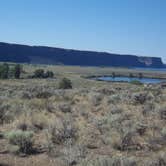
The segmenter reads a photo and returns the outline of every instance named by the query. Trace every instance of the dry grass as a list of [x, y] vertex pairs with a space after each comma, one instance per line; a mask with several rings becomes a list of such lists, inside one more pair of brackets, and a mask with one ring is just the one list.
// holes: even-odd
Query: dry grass
[[[0, 81], [0, 158], [0, 165], [19, 166], [29, 165], [36, 166], [70, 166], [74, 165], [83, 166], [122, 166], [145, 165], [149, 166], [156, 165], [166, 166], [166, 131], [165, 127], [166, 121], [166, 89], [160, 85], [139, 86], [125, 83], [116, 83], [98, 82], [80, 77], [80, 73], [90, 72], [88, 68], [73, 71], [73, 67], [67, 67], [68, 72], [60, 69], [62, 67], [53, 67], [57, 72], [56, 79], [35, 79], [3, 80]], [[33, 132], [33, 152], [26, 154], [20, 152], [16, 154], [14, 150], [20, 150], [16, 147], [13, 147], [10, 142], [5, 136], [8, 133], [21, 130], [24, 135], [27, 132]], [[60, 78], [66, 76], [72, 80], [73, 84], [73, 89], [69, 90], [62, 90], [58, 89], [58, 83]], [[31, 72], [34, 68], [26, 66], [26, 71]]]

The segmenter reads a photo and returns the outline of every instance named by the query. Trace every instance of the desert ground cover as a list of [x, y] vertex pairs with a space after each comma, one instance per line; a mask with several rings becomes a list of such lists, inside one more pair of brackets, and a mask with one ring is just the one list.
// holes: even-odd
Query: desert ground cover
[[[86, 75], [103, 74], [109, 74], [115, 70], [104, 68], [90, 68], [54, 66], [40, 66], [24, 65], [23, 79], [16, 79], [0, 80], [0, 166], [46, 166], [118, 166], [166, 166], [166, 84], [142, 85], [136, 85], [128, 83], [109, 83], [86, 79], [82, 76]], [[25, 77], [29, 75], [37, 68], [42, 68], [52, 70], [55, 74], [55, 78], [51, 79], [29, 79]], [[59, 82], [64, 77], [71, 79], [73, 89], [59, 89]], [[165, 77], [164, 73], [157, 73], [147, 72], [146, 74], [155, 75]], [[124, 71], [128, 74], [128, 68]]]

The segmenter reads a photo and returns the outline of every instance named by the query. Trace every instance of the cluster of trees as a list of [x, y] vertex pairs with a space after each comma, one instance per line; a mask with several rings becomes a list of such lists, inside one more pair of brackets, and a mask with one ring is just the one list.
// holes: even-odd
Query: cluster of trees
[[[54, 77], [54, 73], [53, 72], [48, 70], [48, 71], [45, 72], [43, 69], [39, 69], [35, 70], [33, 75], [32, 78], [53, 78]], [[58, 85], [59, 89], [72, 89], [72, 83], [70, 79], [66, 78], [62, 78], [59, 82], [59, 87]]]
[[[143, 74], [142, 73], [138, 73], [137, 77], [140, 79], [144, 78], [143, 77]], [[134, 76], [131, 72], [129, 75], [130, 78], [133, 78]]]
[[22, 69], [21, 65], [17, 64], [12, 67], [8, 66], [10, 65], [6, 63], [2, 64], [0, 66], [0, 77], [1, 79], [5, 79], [12, 78], [19, 79], [21, 74]]
[[[10, 65], [6, 63], [2, 63], [4, 64], [0, 64], [0, 79], [5, 79], [12, 78], [19, 79], [22, 71], [22, 66], [19, 64], [12, 65], [8, 66]], [[33, 76], [30, 77], [33, 78], [52, 78], [54, 77], [54, 73], [53, 72], [48, 70], [48, 71], [45, 72], [43, 69], [37, 69], [36, 71], [35, 69]], [[62, 78], [59, 83], [59, 88], [62, 89], [71, 89], [72, 87], [72, 83], [70, 79], [66, 78]]]
[[[39, 69], [35, 70], [33, 75], [32, 78], [53, 78], [54, 77], [54, 73], [53, 72], [48, 70], [48, 71], [45, 72], [43, 69]], [[66, 78], [62, 78], [59, 82], [59, 87], [58, 85], [59, 89], [72, 89], [72, 83], [70, 79]]]
[[36, 78], [53, 78], [54, 77], [54, 73], [51, 71], [46, 71], [46, 72], [42, 69], [38, 69], [34, 71], [34, 75], [31, 77]]

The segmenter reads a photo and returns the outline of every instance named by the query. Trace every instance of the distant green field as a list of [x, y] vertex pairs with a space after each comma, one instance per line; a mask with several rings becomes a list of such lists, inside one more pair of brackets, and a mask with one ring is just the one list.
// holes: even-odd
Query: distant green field
[[29, 73], [31, 73], [38, 68], [42, 68], [46, 70], [51, 70], [55, 73], [60, 74], [64, 73], [65, 74], [74, 74], [83, 76], [100, 75], [110, 75], [114, 72], [116, 75], [129, 76], [132, 72], [133, 76], [138, 76], [140, 72], [141, 73], [142, 73], [144, 77], [155, 78], [166, 78], [166, 73], [158, 71], [152, 71], [148, 70], [144, 71], [140, 70], [136, 70], [124, 68], [106, 67], [90, 67], [72, 66], [52, 65], [28, 65], [24, 64], [24, 70], [28, 72]]

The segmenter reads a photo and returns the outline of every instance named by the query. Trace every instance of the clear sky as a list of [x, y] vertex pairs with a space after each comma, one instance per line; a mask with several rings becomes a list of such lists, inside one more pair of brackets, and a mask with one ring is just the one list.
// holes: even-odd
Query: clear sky
[[35, 45], [43, 45], [76, 49], [87, 50], [105, 51], [126, 54], [132, 54], [146, 56], [161, 56], [166, 63], [166, 0], [0, 0], [0, 41], [5, 42], [26, 44]]

